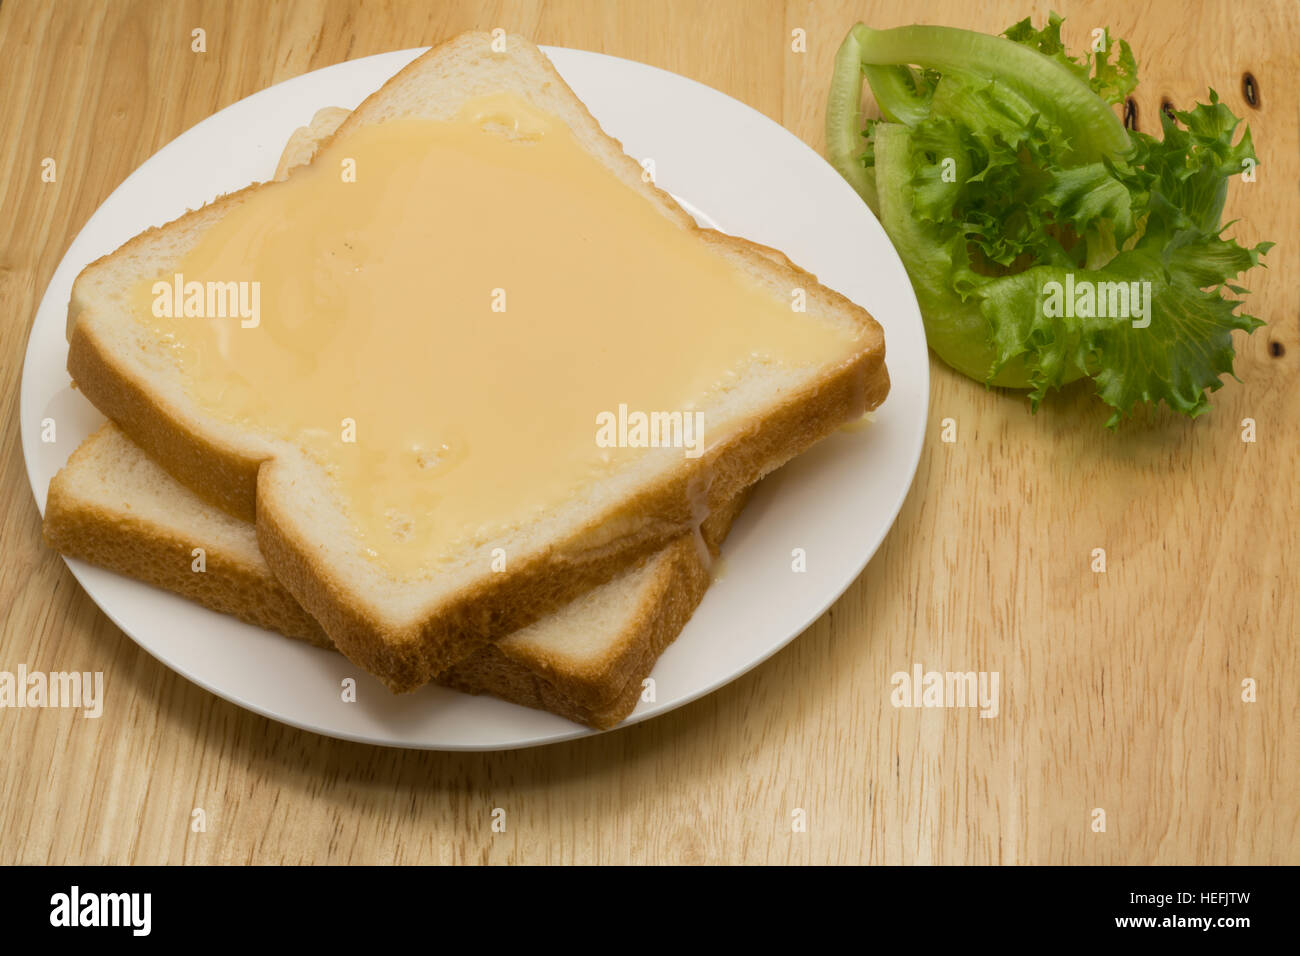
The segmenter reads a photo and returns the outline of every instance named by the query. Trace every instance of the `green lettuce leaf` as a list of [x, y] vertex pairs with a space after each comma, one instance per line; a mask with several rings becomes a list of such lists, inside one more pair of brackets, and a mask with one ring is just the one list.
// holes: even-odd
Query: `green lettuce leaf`
[[1115, 63], [1109, 63], [1112, 41], [1108, 28], [1102, 28], [1099, 49], [1080, 58], [1071, 57], [1066, 50], [1060, 35], [1063, 18], [1051, 11], [1046, 26], [1039, 30], [1033, 29], [1031, 18], [1026, 18], [1009, 28], [1003, 35], [1014, 42], [1027, 46], [1067, 67], [1079, 77], [1088, 83], [1093, 92], [1106, 102], [1113, 105], [1123, 102], [1136, 87], [1136, 60], [1127, 42], [1122, 39], [1118, 41], [1118, 54]]
[[[1061, 19], [1053, 14], [1041, 30], [1022, 20], [1000, 38], [934, 26], [877, 31], [855, 26], [837, 58], [828, 123], [828, 155], [880, 217], [911, 276], [933, 350], [956, 369], [989, 384], [1027, 389], [1034, 409], [1049, 391], [1082, 377], [1091, 378], [1114, 427], [1140, 403], [1161, 403], [1195, 418], [1234, 367], [1233, 332], [1256, 329], [1260, 321], [1241, 312], [1235, 277], [1259, 264], [1269, 242], [1248, 249], [1225, 237], [1221, 217], [1229, 180], [1256, 161], [1248, 129], [1237, 138], [1239, 121], [1215, 94], [1189, 111], [1161, 115], [1161, 137], [1127, 132], [1111, 109], [1134, 89], [1137, 65], [1129, 46], [1102, 31], [1088, 56], [1071, 58], [1060, 39]], [[864, 75], [885, 117], [862, 125], [853, 111]]]

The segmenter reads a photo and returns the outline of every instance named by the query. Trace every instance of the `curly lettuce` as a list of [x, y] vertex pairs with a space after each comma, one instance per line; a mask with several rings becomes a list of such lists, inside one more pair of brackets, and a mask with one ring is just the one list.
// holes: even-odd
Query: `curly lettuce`
[[[1234, 364], [1233, 331], [1249, 332], [1263, 323], [1239, 311], [1237, 276], [1258, 265], [1272, 243], [1245, 248], [1225, 236], [1221, 218], [1228, 181], [1256, 164], [1248, 128], [1237, 138], [1240, 122], [1211, 90], [1209, 101], [1184, 112], [1162, 113], [1160, 138], [1126, 130], [1113, 109], [1135, 89], [1137, 64], [1129, 45], [1102, 32], [1093, 54], [1069, 57], [1060, 38], [1061, 19], [1053, 13], [1042, 30], [1023, 20], [998, 37], [945, 27], [852, 28], [837, 56], [827, 115], [828, 158], [879, 216], [913, 280], [931, 348], [953, 368], [990, 385], [1027, 389], [1034, 409], [1051, 389], [1087, 376], [1113, 413], [1106, 425], [1113, 428], [1141, 403], [1162, 403], [1190, 417], [1200, 416]], [[864, 76], [884, 118], [859, 125], [858, 102]]]

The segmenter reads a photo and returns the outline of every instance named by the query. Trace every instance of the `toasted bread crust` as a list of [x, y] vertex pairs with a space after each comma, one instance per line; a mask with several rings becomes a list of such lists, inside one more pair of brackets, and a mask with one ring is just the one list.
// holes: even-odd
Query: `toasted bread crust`
[[520, 646], [512, 639], [485, 646], [437, 677], [439, 682], [473, 693], [487, 692], [513, 701], [559, 713], [600, 728], [618, 723], [634, 708], [645, 680], [664, 649], [676, 639], [709, 588], [712, 564], [733, 523], [751, 495], [747, 489], [703, 522], [698, 534], [677, 539], [654, 557], [653, 578], [645, 584], [638, 608], [600, 659], [588, 662], [583, 668], [573, 668], [564, 657], [549, 657], [531, 643]]
[[708, 589], [710, 578], [708, 569], [695, 557], [695, 542], [680, 539], [669, 546], [670, 560], [658, 570], [651, 593], [625, 628], [638, 636], [619, 643], [619, 652], [592, 673], [566, 674], [549, 662], [529, 667], [520, 665], [501, 644], [486, 645], [438, 677], [437, 682], [470, 693], [487, 693], [531, 707], [546, 710], [602, 730], [615, 726], [633, 710], [643, 689], [642, 685], [662, 651], [679, 635]]
[[[702, 510], [712, 511], [842, 424], [879, 405], [889, 389], [882, 332], [867, 313], [838, 293], [818, 287], [819, 293], [858, 319], [867, 335], [856, 355], [802, 388], [789, 393], [768, 414], [697, 459], [689, 460], [671, 477], [596, 516], [544, 552], [513, 562], [510, 574], [488, 575], [465, 587], [422, 620], [399, 628], [388, 624], [350, 590], [341, 570], [330, 567], [296, 530], [272, 495], [269, 477], [278, 462], [258, 459], [222, 440], [141, 383], [87, 325], [71, 317], [69, 370], [83, 393], [174, 476], [206, 500], [256, 524], [259, 546], [277, 577], [345, 655], [398, 692], [413, 690], [490, 642], [523, 627], [688, 532], [697, 524]], [[816, 279], [775, 250], [698, 227], [664, 192], [653, 190], [664, 211], [711, 244], [763, 261], [791, 287], [817, 285]], [[168, 225], [217, 212], [228, 204], [246, 201], [261, 185], [225, 197]], [[534, 49], [538, 64], [560, 87], [568, 88], [546, 58]], [[464, 46], [484, 39], [461, 37], [417, 60], [416, 64], [458, 44]], [[152, 230], [111, 255], [129, 254]], [[343, 131], [364, 111], [364, 103], [338, 130]], [[634, 160], [622, 154], [620, 161], [640, 171]], [[372, 99], [398, 81], [393, 78]], [[595, 130], [599, 126], [582, 107]]]
[[[94, 436], [80, 447], [50, 483], [42, 532], [45, 543], [59, 552], [113, 570], [183, 596], [212, 609], [235, 616], [241, 620], [325, 648], [334, 647], [316, 621], [282, 588], [263, 563], [246, 560], [232, 550], [177, 534], [174, 530], [120, 510], [104, 508], [81, 498], [69, 488], [66, 476], [79, 466], [79, 457], [89, 452]], [[203, 574], [192, 570], [192, 548], [204, 546], [206, 567]]]
[[[747, 498], [746, 493], [713, 515], [700, 528], [700, 540], [679, 539], [657, 556], [653, 581], [642, 587], [636, 608], [609, 643], [606, 654], [582, 666], [547, 657], [534, 646], [508, 641], [482, 648], [436, 679], [436, 683], [474, 694], [490, 693], [512, 703], [544, 710], [603, 730], [616, 725], [632, 710], [659, 655], [676, 637], [707, 590], [710, 573], [698, 547], [702, 544], [714, 556]], [[77, 493], [73, 478], [114, 427], [110, 422], [85, 441], [51, 482], [43, 528], [44, 541], [56, 550], [173, 592], [254, 625], [333, 650], [331, 639], [281, 584], [258, 555], [242, 555], [220, 539], [199, 532], [186, 533], [138, 514], [138, 501], [123, 500], [110, 507]], [[206, 550], [206, 573], [195, 573], [191, 567], [193, 547]]]
[[96, 341], [92, 326], [77, 322], [71, 330], [67, 368], [78, 389], [175, 478], [211, 504], [242, 520], [256, 520], [256, 484], [261, 461], [244, 456], [236, 449], [214, 442], [194, 431], [153, 397], [145, 384], [138, 381], [115, 357], [113, 352]]

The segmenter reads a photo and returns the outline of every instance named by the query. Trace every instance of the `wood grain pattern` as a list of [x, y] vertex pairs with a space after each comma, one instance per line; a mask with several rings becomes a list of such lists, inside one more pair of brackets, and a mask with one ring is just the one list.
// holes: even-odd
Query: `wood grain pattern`
[[[0, 7], [0, 185], [6, 230], [0, 244], [0, 369], [4, 422], [0, 670], [104, 670], [110, 699], [99, 721], [60, 710], [0, 710], [0, 862], [507, 862], [1300, 863], [1296, 578], [1300, 563], [1300, 493], [1292, 470], [1299, 429], [1300, 293], [1295, 235], [1300, 216], [1300, 9], [1290, 0], [1196, 3], [938, 2], [692, 2], [375, 3], [4, 2]], [[1257, 183], [1232, 187], [1227, 212], [1241, 241], [1281, 240], [1252, 285], [1251, 310], [1270, 324], [1239, 344], [1238, 375], [1194, 424], [1157, 411], [1112, 436], [1101, 429], [1105, 414], [1076, 386], [1031, 417], [1022, 397], [986, 390], [933, 361], [931, 430], [915, 485], [895, 528], [859, 582], [797, 642], [756, 671], [696, 704], [626, 731], [538, 750], [486, 755], [424, 754], [348, 744], [293, 730], [236, 708], [174, 675], [135, 646], [86, 598], [59, 558], [42, 547], [19, 444], [18, 390], [27, 332], [41, 294], [73, 236], [114, 187], [152, 152], [207, 115], [274, 82], [349, 58], [439, 41], [465, 29], [504, 26], [542, 42], [608, 52], [683, 73], [756, 107], [820, 149], [824, 99], [834, 47], [855, 20], [890, 26], [918, 19], [993, 31], [1056, 6], [1074, 45], [1105, 23], [1133, 44], [1141, 64], [1138, 125], [1150, 132], [1162, 97], [1182, 107], [1212, 85], [1251, 124], [1262, 165]], [[986, 721], [969, 711], [893, 709], [888, 678], [918, 661], [935, 670], [999, 670], [1002, 714]], [[1244, 102], [1242, 72], [1258, 78], [1259, 109]], [[59, 182], [41, 183], [40, 160], [57, 157]], [[190, 52], [190, 30], [207, 29], [208, 53]], [[1088, 570], [1094, 547], [1107, 549], [1107, 574]], [[207, 833], [189, 832], [193, 807], [207, 811]], [[491, 833], [492, 808], [507, 809], [507, 832]], [[807, 30], [807, 53], [790, 52], [792, 29]], [[1257, 420], [1258, 442], [1239, 440], [1244, 417]], [[1258, 702], [1240, 701], [1244, 677], [1258, 681]], [[956, 420], [957, 442], [938, 440], [943, 418]], [[1104, 807], [1108, 831], [1093, 833], [1090, 812]], [[807, 811], [807, 833], [792, 833], [793, 809]]]

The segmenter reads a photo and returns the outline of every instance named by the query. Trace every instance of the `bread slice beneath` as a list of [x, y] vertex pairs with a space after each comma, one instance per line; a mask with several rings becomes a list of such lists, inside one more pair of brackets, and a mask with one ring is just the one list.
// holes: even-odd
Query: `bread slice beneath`
[[[172, 272], [209, 227], [275, 184], [250, 187], [141, 235], [84, 270], [74, 287], [69, 313], [69, 370], [83, 393], [168, 471], [207, 501], [256, 524], [259, 548], [278, 579], [348, 657], [398, 691], [414, 689], [484, 645], [531, 623], [687, 533], [754, 482], [839, 426], [881, 403], [888, 389], [882, 331], [867, 313], [774, 251], [698, 227], [668, 195], [642, 180], [641, 168], [602, 130], [539, 50], [522, 38], [509, 37], [506, 53], [493, 52], [488, 34], [466, 34], [415, 60], [353, 112], [336, 133], [400, 117], [449, 118], [470, 97], [507, 90], [564, 121], [590, 154], [661, 213], [714, 251], [720, 270], [737, 270], [772, 297], [788, 304], [793, 289], [804, 290], [808, 318], [853, 335], [842, 354], [813, 368], [757, 369], [705, 406], [711, 444], [699, 458], [685, 458], [678, 449], [654, 449], [611, 478], [580, 490], [567, 504], [459, 553], [449, 566], [418, 580], [396, 578], [362, 556], [345, 506], [323, 470], [296, 446], [208, 414], [189, 394], [168, 350], [133, 313], [132, 289]], [[509, 554], [509, 571], [494, 572], [495, 553]]]
[[[181, 595], [255, 625], [325, 648], [334, 647], [323, 630], [278, 582], [259, 551], [253, 525], [222, 512], [175, 481], [110, 422], [83, 441], [51, 483], [44, 523], [45, 542], [59, 551]], [[700, 538], [682, 537], [644, 562], [531, 625], [477, 651], [435, 681], [472, 694], [489, 693], [516, 704], [544, 710], [603, 730], [617, 724], [632, 711], [658, 656], [677, 636], [708, 588], [710, 563], [747, 495], [743, 495], [703, 523]], [[204, 549], [204, 572], [194, 571], [194, 548]]]

